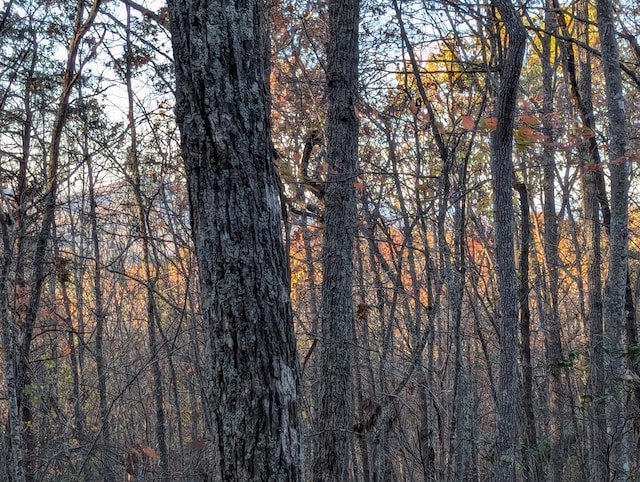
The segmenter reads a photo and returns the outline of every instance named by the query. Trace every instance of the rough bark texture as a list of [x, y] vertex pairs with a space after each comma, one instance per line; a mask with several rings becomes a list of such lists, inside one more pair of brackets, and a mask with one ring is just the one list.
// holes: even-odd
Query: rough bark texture
[[596, 4], [598, 28], [601, 48], [601, 59], [605, 78], [610, 141], [609, 146], [611, 206], [609, 241], [609, 268], [606, 281], [604, 303], [605, 364], [607, 387], [607, 431], [611, 441], [609, 469], [611, 480], [627, 480], [629, 463], [624, 441], [624, 394], [621, 381], [622, 377], [622, 367], [620, 355], [622, 329], [625, 318], [625, 293], [627, 277], [627, 259], [629, 180], [629, 163], [626, 157], [627, 129], [617, 41], [615, 31], [613, 7], [611, 0], [597, 0]]
[[501, 324], [500, 329], [500, 375], [498, 399], [498, 428], [495, 481], [515, 481], [516, 450], [518, 429], [517, 416], [521, 398], [518, 383], [518, 303], [516, 270], [513, 239], [514, 229], [514, 209], [512, 197], [513, 171], [512, 153], [513, 133], [516, 99], [526, 40], [526, 33], [512, 3], [507, 0], [494, 0], [495, 4], [505, 25], [508, 36], [508, 43], [506, 55], [501, 71], [500, 87], [496, 101], [495, 115], [499, 121], [491, 139], [491, 154], [496, 258], [497, 262], [496, 267], [500, 297]]
[[[604, 389], [603, 348], [602, 339], [603, 335], [602, 264], [602, 250], [601, 246], [602, 224], [606, 226], [610, 217], [607, 200], [604, 205], [598, 179], [602, 177], [598, 143], [590, 141], [581, 145], [579, 153], [584, 165], [582, 175], [586, 246], [587, 288], [588, 307], [587, 318], [589, 330], [589, 348], [590, 368], [588, 378], [588, 392], [590, 396], [589, 415], [589, 449], [588, 468], [590, 480], [607, 480], [607, 459], [608, 445], [606, 439], [606, 420], [604, 412]], [[575, 70], [572, 49], [567, 47], [567, 60], [571, 91], [585, 127], [591, 129], [595, 128], [591, 90], [592, 86], [591, 63], [591, 55], [584, 51], [580, 58], [580, 71], [579, 82]], [[589, 33], [587, 25], [581, 33], [581, 38], [587, 40]], [[585, 16], [589, 6], [584, 1], [580, 7]]]
[[211, 479], [221, 481], [302, 480], [301, 439], [299, 411], [299, 377], [295, 348], [285, 255], [281, 238], [282, 227], [280, 207], [270, 134], [268, 78], [267, 7], [263, 0], [219, 1], [169, 1], [170, 18], [176, 69], [176, 110], [188, 183], [196, 252], [199, 264], [202, 314], [207, 335], [208, 385], [204, 388], [209, 401], [210, 412], [207, 417], [211, 431], [213, 460]]
[[18, 399], [17, 373], [16, 339], [16, 324], [9, 305], [9, 276], [12, 266], [13, 249], [12, 251], [13, 237], [9, 229], [12, 223], [8, 215], [0, 210], [0, 227], [2, 239], [2, 260], [0, 264], [0, 320], [2, 337], [3, 357], [3, 370], [5, 379], [8, 403], [8, 445], [7, 464], [9, 468], [6, 473], [0, 473], [8, 478], [12, 482], [24, 482], [26, 478], [24, 463], [24, 450]]
[[349, 462], [352, 450], [353, 403], [351, 374], [354, 314], [353, 301], [353, 251], [356, 216], [356, 196], [354, 183], [357, 174], [358, 138], [358, 121], [355, 110], [357, 97], [359, 0], [334, 0], [329, 3], [329, 43], [327, 55], [327, 81], [328, 115], [327, 121], [328, 171], [325, 193], [325, 207], [322, 261], [323, 274], [321, 318], [321, 360], [322, 386], [321, 403], [316, 422], [318, 437], [313, 466], [313, 480], [318, 481], [343, 481], [349, 479]]

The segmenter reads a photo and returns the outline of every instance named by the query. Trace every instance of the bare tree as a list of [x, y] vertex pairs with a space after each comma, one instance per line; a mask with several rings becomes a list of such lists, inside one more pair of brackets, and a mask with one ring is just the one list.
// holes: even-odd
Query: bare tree
[[356, 217], [356, 196], [355, 185], [357, 173], [358, 139], [358, 121], [356, 113], [358, 70], [358, 48], [359, 0], [335, 1], [329, 2], [329, 45], [327, 55], [327, 86], [328, 112], [327, 116], [328, 170], [324, 198], [325, 202], [322, 261], [323, 274], [320, 341], [322, 382], [320, 407], [316, 419], [318, 437], [313, 466], [313, 480], [318, 481], [349, 481], [349, 462], [353, 445], [352, 428], [353, 423], [352, 354], [354, 314], [353, 301], [353, 255]]
[[498, 412], [498, 430], [495, 477], [498, 482], [515, 480], [516, 451], [518, 438], [517, 417], [521, 399], [518, 381], [518, 302], [516, 268], [513, 242], [514, 226], [514, 209], [512, 197], [512, 187], [514, 180], [512, 154], [513, 132], [517, 92], [523, 60], [526, 38], [526, 33], [519, 16], [510, 0], [496, 0], [494, 3], [504, 24], [508, 37], [508, 43], [501, 67], [500, 87], [494, 112], [498, 120], [491, 138], [491, 157], [495, 232], [496, 268], [500, 298], [500, 370]]
[[607, 433], [612, 435], [609, 465], [610, 476], [615, 480], [625, 480], [628, 476], [628, 455], [625, 443], [624, 393], [622, 386], [622, 366], [620, 357], [622, 334], [625, 318], [625, 300], [627, 280], [628, 209], [630, 164], [625, 156], [627, 152], [627, 123], [625, 111], [620, 62], [615, 28], [613, 4], [610, 0], [596, 0], [597, 20], [606, 90], [608, 119], [610, 137], [609, 154], [611, 197], [611, 213], [609, 235], [609, 266], [605, 285], [604, 306], [605, 364], [608, 400], [607, 407]]

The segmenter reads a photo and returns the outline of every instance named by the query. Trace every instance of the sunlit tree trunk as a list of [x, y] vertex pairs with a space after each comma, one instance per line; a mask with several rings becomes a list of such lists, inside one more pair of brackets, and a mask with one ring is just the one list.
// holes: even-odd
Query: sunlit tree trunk
[[176, 73], [176, 111], [188, 184], [195, 248], [199, 266], [201, 308], [207, 340], [207, 380], [204, 389], [207, 395], [213, 464], [210, 477], [217, 481], [302, 480], [299, 383], [285, 255], [282, 240], [281, 208], [270, 140], [267, 5], [263, 0], [216, 2], [200, 0], [172, 1], [169, 8]]

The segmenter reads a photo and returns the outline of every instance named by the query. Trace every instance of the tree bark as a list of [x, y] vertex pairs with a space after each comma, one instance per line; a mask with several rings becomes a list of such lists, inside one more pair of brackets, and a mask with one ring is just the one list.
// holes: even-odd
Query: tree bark
[[270, 136], [269, 99], [267, 4], [261, 0], [242, 0], [219, 2], [200, 0], [179, 1], [171, 0], [169, 9], [176, 74], [176, 118], [179, 125], [189, 193], [192, 226], [199, 268], [201, 307], [207, 337], [208, 377], [205, 389], [208, 401], [213, 456], [212, 479], [218, 481], [302, 480], [299, 381], [285, 254], [281, 237], [282, 227], [279, 197]]
[[529, 217], [529, 208], [528, 191], [525, 183], [517, 183], [515, 187], [519, 195], [520, 213], [520, 239], [518, 296], [519, 304], [521, 357], [522, 375], [522, 398], [524, 414], [524, 430], [526, 441], [523, 451], [525, 480], [535, 481], [544, 479], [540, 476], [540, 464], [534, 408], [534, 385], [531, 346], [531, 314], [529, 304], [530, 283], [529, 278], [529, 259], [531, 239], [531, 223]]
[[16, 339], [17, 323], [11, 312], [9, 300], [9, 285], [10, 273], [13, 262], [13, 250], [14, 236], [9, 227], [13, 224], [9, 214], [0, 210], [0, 231], [2, 238], [2, 260], [0, 264], [0, 322], [2, 327], [3, 369], [6, 386], [8, 405], [8, 435], [6, 439], [9, 451], [6, 458], [11, 468], [7, 471], [11, 482], [25, 482], [26, 476], [24, 457], [24, 442], [21, 427], [21, 422], [19, 402], [19, 386], [17, 382], [17, 349], [18, 343]]
[[495, 476], [497, 482], [515, 481], [516, 452], [518, 437], [517, 416], [521, 399], [518, 383], [518, 303], [516, 269], [513, 240], [514, 228], [514, 209], [512, 197], [513, 172], [512, 149], [514, 120], [518, 86], [523, 60], [526, 38], [526, 33], [519, 17], [512, 3], [507, 0], [495, 0], [494, 3], [499, 12], [508, 34], [508, 46], [501, 73], [500, 86], [496, 103], [495, 112], [498, 122], [491, 138], [491, 158], [495, 233], [496, 267], [500, 297], [499, 309], [501, 313], [500, 336], [500, 375], [498, 395], [498, 410], [497, 419], [498, 431]]
[[609, 147], [609, 161], [611, 198], [611, 216], [609, 238], [609, 266], [605, 286], [604, 306], [605, 362], [608, 401], [607, 406], [607, 431], [611, 439], [609, 468], [611, 480], [627, 480], [629, 465], [628, 455], [625, 446], [624, 394], [622, 384], [622, 365], [620, 356], [622, 332], [625, 318], [625, 300], [627, 277], [628, 208], [629, 192], [629, 162], [625, 157], [627, 149], [627, 128], [618, 48], [615, 30], [613, 7], [611, 0], [596, 0], [596, 6], [601, 52], [601, 60], [604, 72], [610, 142]]
[[356, 219], [356, 201], [355, 184], [357, 173], [358, 141], [358, 120], [355, 112], [358, 88], [358, 33], [360, 0], [331, 0], [329, 4], [329, 45], [327, 55], [327, 93], [328, 103], [327, 126], [328, 172], [324, 199], [325, 205], [322, 262], [323, 273], [320, 340], [322, 384], [320, 408], [316, 418], [317, 446], [313, 464], [313, 481], [349, 481], [349, 464], [353, 443], [352, 349], [354, 316], [353, 299], [353, 254]]

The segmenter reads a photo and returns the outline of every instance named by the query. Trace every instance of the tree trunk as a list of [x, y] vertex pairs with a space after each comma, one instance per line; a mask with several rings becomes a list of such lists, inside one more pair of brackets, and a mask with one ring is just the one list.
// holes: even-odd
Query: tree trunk
[[282, 240], [281, 208], [270, 137], [269, 98], [267, 4], [261, 0], [210, 2], [202, 0], [179, 1], [171, 0], [169, 6], [176, 74], [176, 117], [180, 130], [190, 201], [192, 227], [199, 266], [201, 309], [207, 337], [208, 376], [205, 390], [208, 400], [213, 456], [212, 479], [218, 481], [302, 480], [299, 381], [287, 274], [287, 266]]
[[530, 285], [529, 280], [529, 256], [531, 240], [531, 223], [529, 217], [529, 207], [528, 192], [525, 182], [516, 183], [515, 187], [519, 195], [520, 213], [520, 243], [518, 297], [519, 301], [521, 357], [522, 375], [522, 398], [524, 413], [524, 430], [526, 441], [523, 451], [525, 480], [533, 481], [544, 480], [540, 475], [539, 450], [537, 440], [536, 421], [534, 411], [534, 386], [531, 347], [531, 316], [529, 304]]
[[32, 451], [35, 451], [31, 401], [23, 389], [30, 384], [31, 372], [29, 366], [29, 360], [36, 322], [39, 312], [43, 287], [47, 272], [47, 252], [51, 239], [51, 231], [54, 220], [59, 180], [58, 172], [62, 139], [69, 112], [71, 94], [79, 76], [76, 63], [82, 40], [92, 24], [98, 12], [100, 0], [93, 0], [86, 19], [84, 1], [77, 2], [72, 36], [69, 42], [65, 67], [62, 77], [62, 87], [56, 108], [48, 153], [45, 190], [42, 202], [43, 208], [42, 221], [35, 242], [35, 250], [33, 254], [33, 273], [29, 285], [29, 298], [24, 317], [21, 336], [21, 344], [18, 355], [18, 363], [16, 367], [16, 386], [19, 406], [24, 427], [24, 453], [25, 481], [35, 480], [35, 469]]
[[328, 170], [324, 200], [325, 204], [322, 262], [323, 269], [320, 348], [322, 381], [320, 408], [316, 422], [317, 442], [313, 465], [313, 481], [349, 481], [349, 463], [353, 442], [352, 352], [354, 315], [353, 300], [353, 253], [356, 219], [356, 201], [355, 184], [357, 173], [358, 141], [358, 120], [355, 112], [358, 87], [358, 46], [359, 0], [331, 0], [329, 4], [329, 44], [327, 56], [327, 86], [328, 108], [327, 128]]
[[495, 112], [498, 122], [491, 138], [491, 154], [496, 260], [496, 268], [500, 298], [499, 306], [501, 314], [500, 337], [500, 370], [498, 410], [497, 418], [498, 430], [495, 477], [496, 482], [515, 481], [516, 450], [518, 438], [517, 417], [521, 399], [518, 382], [518, 305], [516, 269], [513, 240], [514, 230], [514, 209], [512, 197], [513, 171], [512, 151], [513, 133], [516, 99], [526, 40], [526, 33], [519, 17], [512, 3], [507, 0], [495, 0], [494, 2], [506, 27], [508, 38], [507, 52], [502, 67], [499, 92], [496, 102]]
[[24, 443], [21, 428], [21, 420], [19, 408], [19, 387], [17, 381], [17, 370], [18, 362], [17, 357], [16, 322], [12, 314], [9, 302], [9, 285], [10, 273], [13, 262], [13, 250], [14, 236], [10, 229], [13, 222], [8, 214], [1, 208], [0, 213], [0, 227], [2, 239], [2, 260], [0, 264], [0, 322], [2, 326], [3, 369], [6, 386], [8, 405], [8, 435], [6, 440], [9, 451], [6, 457], [11, 468], [8, 474], [10, 482], [24, 482], [26, 478], [24, 459]]
[[115, 480], [115, 473], [112, 468], [114, 463], [110, 458], [109, 452], [111, 448], [111, 429], [109, 421], [109, 407], [107, 399], [107, 382], [108, 372], [104, 346], [106, 315], [104, 307], [102, 277], [103, 271], [100, 242], [98, 233], [97, 214], [96, 210], [97, 206], [94, 185], [94, 177], [91, 157], [87, 155], [86, 159], [89, 181], [89, 191], [91, 238], [93, 247], [94, 269], [94, 277], [95, 323], [95, 355], [98, 387], [101, 443], [100, 456], [102, 462], [103, 478], [104, 482], [111, 482]]
[[169, 459], [166, 437], [164, 402], [164, 389], [159, 357], [159, 346], [156, 329], [160, 322], [160, 315], [158, 311], [155, 296], [155, 286], [157, 275], [153, 272], [152, 261], [150, 253], [150, 235], [147, 223], [147, 209], [143, 198], [142, 187], [142, 180], [138, 150], [137, 132], [134, 113], [134, 94], [132, 84], [132, 63], [133, 55], [131, 39], [131, 21], [130, 8], [127, 4], [126, 55], [126, 61], [125, 78], [127, 90], [128, 109], [127, 114], [129, 125], [130, 144], [129, 159], [132, 172], [132, 177], [131, 181], [135, 199], [137, 211], [138, 234], [142, 245], [142, 258], [146, 297], [147, 332], [149, 341], [150, 361], [153, 377], [153, 395], [155, 407], [155, 429], [159, 455], [160, 467], [159, 481], [168, 481], [170, 476]]
[[[555, 159], [556, 152], [550, 145], [553, 141], [554, 132], [550, 117], [554, 108], [552, 49], [553, 44], [551, 33], [542, 37], [543, 54], [541, 58], [543, 85], [545, 95], [543, 103], [543, 129], [549, 140], [543, 148], [542, 157], [543, 166], [544, 214], [544, 255], [547, 281], [545, 315], [548, 321], [548, 336], [545, 344], [547, 364], [550, 373], [549, 386], [549, 403], [550, 429], [548, 433], [551, 440], [549, 475], [553, 480], [562, 480], [563, 476], [564, 392], [561, 363], [563, 359], [561, 329], [558, 307], [559, 269], [560, 268], [558, 218], [556, 212], [555, 172], [556, 168]], [[551, 0], [547, 0], [547, 7], [545, 11], [545, 21], [547, 28], [553, 32], [557, 29], [556, 15], [552, 9]]]
[[625, 445], [625, 399], [622, 384], [621, 342], [624, 319], [627, 272], [628, 212], [629, 188], [629, 162], [625, 157], [627, 149], [627, 131], [621, 73], [614, 19], [612, 0], [596, 0], [597, 20], [601, 50], [601, 60], [604, 72], [609, 128], [609, 160], [611, 199], [611, 212], [609, 238], [609, 267], [605, 286], [604, 305], [604, 349], [605, 374], [607, 386], [607, 432], [611, 438], [611, 445], [609, 457], [609, 468], [611, 480], [627, 480], [629, 460]]

